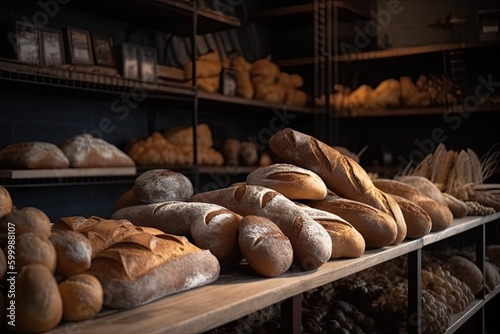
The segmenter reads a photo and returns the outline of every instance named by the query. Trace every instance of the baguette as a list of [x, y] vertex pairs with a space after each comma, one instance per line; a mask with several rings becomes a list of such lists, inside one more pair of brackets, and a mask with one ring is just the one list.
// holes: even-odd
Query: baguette
[[319, 200], [325, 198], [327, 194], [327, 188], [324, 182], [318, 175], [311, 171], [291, 164], [281, 163], [277, 163], [267, 166], [260, 167], [249, 174], [246, 179], [246, 184], [251, 185], [258, 185], [273, 189], [279, 192], [289, 199], [296, 200]]
[[431, 218], [427, 212], [419, 205], [413, 202], [402, 197], [396, 195], [392, 195], [392, 196], [400, 206], [404, 216], [407, 227], [407, 238], [411, 238], [413, 239], [422, 237], [430, 233], [432, 226], [432, 222]]
[[452, 213], [454, 218], [461, 218], [467, 216], [468, 212], [468, 208], [467, 204], [463, 201], [448, 193], [443, 192], [443, 196], [444, 200], [445, 200], [446, 204]]
[[373, 181], [376, 187], [392, 195], [398, 195], [419, 205], [428, 213], [432, 221], [432, 226], [431, 230], [432, 232], [444, 230], [450, 225], [453, 219], [453, 215], [447, 205], [441, 204], [427, 196], [416, 188], [408, 184], [398, 181], [390, 179], [377, 179]]
[[392, 197], [375, 187], [368, 174], [357, 162], [326, 144], [313, 137], [289, 128], [287, 128], [274, 134], [271, 138], [269, 144], [272, 151], [280, 158], [286, 162], [311, 170], [321, 177], [329, 190], [333, 191], [338, 196], [367, 204], [391, 216], [395, 222], [398, 230], [397, 237], [393, 240], [394, 244], [401, 242], [406, 236], [406, 225], [400, 208]]
[[281, 275], [289, 269], [293, 262], [293, 249], [289, 239], [283, 233], [276, 224], [269, 219], [261, 216], [249, 215], [242, 218], [238, 231], [238, 240], [240, 248], [244, 257], [253, 269], [262, 276], [267, 277], [273, 277]]
[[190, 201], [213, 203], [223, 206], [243, 216], [250, 215], [262, 216], [270, 219], [276, 224], [290, 240], [293, 248], [295, 260], [304, 270], [314, 270], [329, 260], [332, 250], [332, 242], [331, 238], [324, 228], [305, 213], [293, 202], [278, 192], [261, 186], [245, 185], [239, 185], [231, 187], [200, 193], [193, 195]]
[[340, 197], [330, 193], [325, 199], [317, 201], [305, 201], [305, 204], [317, 209], [329, 212], [338, 216], [349, 222], [363, 237], [365, 241], [366, 248], [373, 249], [381, 248], [392, 244], [398, 235], [397, 227], [392, 217], [385, 213], [367, 204], [360, 202]]

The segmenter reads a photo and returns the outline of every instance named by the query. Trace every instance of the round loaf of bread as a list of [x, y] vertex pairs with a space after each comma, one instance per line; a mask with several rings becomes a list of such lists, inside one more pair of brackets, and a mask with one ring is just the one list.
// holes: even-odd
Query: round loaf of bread
[[29, 232], [16, 237], [15, 242], [15, 253], [16, 251], [15, 266], [17, 270], [18, 270], [24, 266], [32, 264], [39, 264], [43, 265], [49, 269], [51, 273], [55, 272], [57, 262], [56, 251], [53, 245], [48, 238], [41, 237], [33, 233]]
[[268, 218], [254, 215], [248, 215], [241, 219], [238, 231], [238, 243], [244, 257], [248, 263], [256, 272], [265, 277], [275, 277], [280, 275], [287, 271], [291, 266], [294, 258], [293, 249], [290, 241], [276, 224]]
[[15, 210], [7, 214], [0, 218], [0, 235], [2, 240], [6, 239], [8, 233], [14, 233], [18, 236], [24, 233], [31, 232], [36, 234], [41, 237], [49, 238], [51, 233], [51, 222], [47, 215], [42, 211], [34, 207], [26, 207], [21, 209]]
[[6, 146], [0, 150], [0, 165], [2, 168], [15, 169], [44, 169], [65, 168], [69, 168], [69, 160], [57, 145], [51, 143], [35, 141], [33, 142], [28, 142], [14, 143]]
[[320, 200], [325, 198], [328, 190], [323, 180], [315, 173], [309, 170], [292, 164], [282, 163], [276, 163], [268, 166], [260, 167], [249, 174], [246, 179], [246, 184], [263, 186], [277, 191], [286, 197], [293, 200]]
[[482, 272], [477, 265], [473, 262], [464, 257], [456, 255], [447, 259], [445, 264], [445, 268], [449, 270], [451, 274], [459, 279], [465, 283], [470, 287], [471, 291], [475, 296], [481, 291], [484, 278]]
[[194, 191], [191, 181], [183, 174], [166, 169], [153, 169], [145, 172], [136, 178], [134, 188], [134, 194], [138, 200], [144, 203], [156, 203], [170, 201], [186, 201], [193, 195]]
[[13, 203], [10, 194], [6, 188], [0, 185], [0, 217], [1, 217], [13, 211]]
[[55, 232], [50, 235], [50, 240], [54, 246], [56, 252], [57, 262], [55, 273], [62, 276], [66, 277], [81, 273], [90, 268], [92, 253], [92, 247], [90, 241], [80, 233], [69, 230], [67, 231]]
[[82, 321], [94, 317], [101, 309], [103, 305], [104, 292], [100, 281], [93, 275], [83, 273], [75, 275], [69, 277], [58, 285], [63, 304], [63, 320], [68, 321]]
[[15, 316], [15, 326], [7, 325], [8, 329], [14, 332], [27, 333], [39, 333], [46, 332], [54, 328], [60, 323], [63, 313], [63, 305], [62, 300], [55, 277], [46, 266], [38, 264], [31, 264], [21, 268], [16, 277]]

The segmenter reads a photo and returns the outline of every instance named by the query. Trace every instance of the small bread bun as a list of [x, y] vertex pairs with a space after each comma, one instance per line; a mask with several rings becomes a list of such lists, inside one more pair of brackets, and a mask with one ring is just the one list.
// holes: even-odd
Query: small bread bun
[[291, 267], [294, 258], [293, 249], [290, 241], [275, 223], [266, 217], [251, 215], [242, 217], [238, 232], [238, 242], [243, 255], [249, 264], [256, 272], [265, 277], [273, 277], [281, 275]]
[[328, 190], [323, 180], [315, 173], [309, 170], [292, 164], [282, 163], [276, 163], [267, 166], [263, 166], [255, 170], [248, 175], [246, 179], [246, 184], [251, 185], [256, 185], [266, 187], [275, 190], [279, 192], [289, 199], [294, 200], [323, 200], [327, 195]]
[[60, 275], [65, 277], [81, 273], [90, 268], [92, 253], [92, 247], [90, 242], [86, 237], [79, 233], [74, 231], [65, 231], [63, 232], [56, 232], [52, 233], [50, 240], [54, 246], [56, 252], [57, 262], [55, 273], [56, 275]]
[[19, 236], [15, 239], [16, 255], [15, 267], [18, 270], [24, 266], [32, 264], [39, 264], [43, 265], [49, 269], [51, 273], [55, 273], [57, 261], [56, 251], [53, 245], [48, 238], [41, 237], [33, 233], [29, 232]]
[[63, 319], [66, 321], [82, 321], [94, 317], [101, 309], [103, 305], [103, 299], [104, 295], [102, 286], [99, 280], [93, 275], [83, 273], [71, 276], [58, 285], [63, 304]]
[[194, 191], [191, 181], [183, 174], [166, 169], [153, 169], [145, 172], [136, 178], [134, 189], [134, 194], [138, 200], [144, 203], [156, 203], [170, 201], [186, 201], [193, 195]]
[[15, 210], [7, 214], [0, 218], [0, 239], [3, 248], [7, 239], [8, 232], [9, 233], [15, 232], [16, 237], [27, 232], [31, 232], [48, 239], [51, 233], [51, 222], [47, 215], [42, 211], [34, 207], [26, 207], [21, 209]]
[[0, 217], [1, 217], [13, 211], [13, 204], [12, 199], [7, 189], [4, 187], [0, 185]]
[[56, 327], [61, 322], [63, 311], [63, 305], [62, 300], [55, 277], [46, 266], [38, 264], [31, 264], [21, 268], [16, 277], [16, 294], [15, 299], [16, 305], [15, 322], [15, 326], [7, 325], [8, 329], [14, 332], [27, 333], [39, 333], [48, 331]]

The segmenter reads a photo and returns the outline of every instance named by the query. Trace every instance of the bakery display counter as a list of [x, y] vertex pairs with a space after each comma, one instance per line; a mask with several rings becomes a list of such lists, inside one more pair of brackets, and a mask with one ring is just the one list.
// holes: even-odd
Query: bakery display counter
[[[244, 264], [230, 272], [222, 271], [219, 277], [214, 283], [163, 298], [148, 304], [132, 309], [117, 311], [109, 310], [101, 311], [96, 318], [84, 322], [62, 324], [49, 333], [66, 333], [70, 331], [92, 332], [96, 331], [128, 333], [191, 333], [207, 331], [279, 302], [292, 299], [304, 292], [406, 254], [420, 253], [422, 246], [436, 242], [467, 231], [476, 227], [500, 219], [500, 212], [486, 217], [468, 217], [455, 220], [449, 228], [443, 231], [431, 233], [428, 237], [405, 241], [398, 245], [367, 251], [360, 258], [331, 260], [314, 271], [303, 271], [294, 267], [281, 276], [272, 278], [263, 278], [252, 272], [248, 266]], [[458, 314], [450, 326], [450, 330], [459, 325], [477, 311], [499, 291], [498, 287], [484, 299], [471, 304], [463, 314]], [[282, 308], [282, 317], [288, 319], [284, 313]]]

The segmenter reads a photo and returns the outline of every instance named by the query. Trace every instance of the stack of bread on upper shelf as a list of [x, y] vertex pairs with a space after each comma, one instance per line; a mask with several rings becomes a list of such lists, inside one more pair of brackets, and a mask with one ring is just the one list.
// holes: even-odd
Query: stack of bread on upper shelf
[[[333, 87], [333, 91], [328, 100], [329, 103], [339, 115], [359, 115], [370, 114], [371, 111], [390, 109], [410, 107], [422, 107], [452, 105], [456, 104], [461, 92], [459, 88], [445, 75], [440, 76], [432, 75], [427, 76], [422, 74], [414, 81], [408, 76], [402, 76], [398, 79], [391, 78], [382, 81], [374, 88], [365, 84], [361, 85], [355, 89], [338, 84]], [[315, 101], [318, 106], [326, 106], [326, 96], [318, 96]]]
[[[300, 89], [303, 85], [303, 78], [299, 75], [282, 72], [278, 66], [272, 62], [270, 57], [265, 58], [250, 62], [241, 55], [233, 54], [226, 59], [221, 60], [219, 55], [216, 51], [210, 50], [208, 52], [197, 57], [195, 62], [196, 66], [196, 77], [198, 87], [204, 91], [212, 93], [216, 93], [220, 91], [221, 79], [221, 75], [224, 69], [228, 69], [234, 71], [234, 78], [236, 86], [235, 95], [247, 99], [253, 99], [276, 104], [283, 104], [287, 106], [300, 107], [306, 106], [308, 102], [308, 97], [306, 93]], [[194, 67], [192, 62], [190, 61], [184, 65], [184, 74], [186, 79], [192, 79]]]
[[61, 217], [52, 223], [42, 210], [34, 207], [16, 208], [8, 191], [0, 185], [0, 242], [3, 250], [0, 254], [0, 276], [2, 280], [0, 292], [2, 322], [11, 332], [38, 333], [49, 331], [63, 322], [74, 322], [92, 318], [103, 309], [123, 309], [139, 306], [165, 296], [211, 283], [219, 277], [220, 265], [216, 257], [207, 250], [200, 249], [182, 236], [167, 234], [157, 229], [137, 226], [126, 220], [103, 219], [95, 216], [87, 218], [79, 216]]
[[58, 145], [52, 143], [40, 141], [26, 142], [16, 143], [5, 146], [0, 151], [0, 168], [5, 169], [42, 169], [75, 168], [110, 167], [126, 167], [135, 166], [134, 161], [126, 154], [117, 147], [100, 138], [94, 137], [90, 134], [80, 134], [72, 137], [64, 141]]

